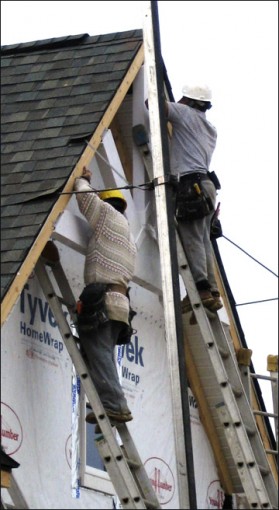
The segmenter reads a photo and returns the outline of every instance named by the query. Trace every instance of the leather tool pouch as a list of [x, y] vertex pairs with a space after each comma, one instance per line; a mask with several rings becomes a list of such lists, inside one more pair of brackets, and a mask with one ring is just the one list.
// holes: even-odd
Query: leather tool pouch
[[[183, 182], [181, 182], [177, 192], [176, 201], [176, 216], [177, 220], [184, 221], [191, 221], [202, 218], [210, 214], [213, 209], [213, 205], [210, 198], [206, 195], [202, 187], [201, 183], [190, 179]], [[195, 186], [198, 185], [200, 192], [197, 192]]]
[[213, 171], [208, 171], [207, 174], [210, 179], [214, 185], [217, 191], [221, 189], [221, 185], [219, 180], [215, 172]]
[[132, 327], [132, 323], [133, 317], [137, 314], [132, 308], [131, 309], [129, 292], [130, 288], [128, 288], [127, 291], [127, 296], [129, 300], [129, 315], [128, 319], [129, 325], [125, 323], [123, 323], [123, 327], [121, 330], [117, 343], [117, 345], [124, 345], [129, 343], [133, 334], [137, 331]]
[[105, 293], [108, 285], [101, 283], [93, 283], [85, 287], [82, 293], [79, 298], [77, 309], [77, 329], [79, 334], [86, 333], [90, 332], [97, 329], [99, 325], [109, 320], [106, 313], [105, 302]]

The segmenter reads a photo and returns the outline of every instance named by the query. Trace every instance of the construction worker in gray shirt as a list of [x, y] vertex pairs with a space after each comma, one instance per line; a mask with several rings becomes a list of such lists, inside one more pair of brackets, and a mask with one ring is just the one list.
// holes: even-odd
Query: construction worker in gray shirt
[[[211, 179], [209, 169], [217, 138], [216, 128], [206, 119], [206, 111], [211, 108], [211, 91], [207, 85], [185, 85], [182, 90], [183, 97], [176, 103], [165, 101], [167, 120], [171, 123], [172, 129], [170, 148], [170, 156], [171, 172], [178, 175], [179, 181], [176, 199], [176, 216], [181, 239], [193, 278], [203, 304], [209, 310], [215, 312], [223, 306], [221, 300], [214, 272], [214, 264], [213, 251], [210, 236], [211, 220], [214, 213], [216, 198], [216, 188]], [[182, 302], [182, 312], [187, 312], [191, 310], [191, 305], [187, 295]]]

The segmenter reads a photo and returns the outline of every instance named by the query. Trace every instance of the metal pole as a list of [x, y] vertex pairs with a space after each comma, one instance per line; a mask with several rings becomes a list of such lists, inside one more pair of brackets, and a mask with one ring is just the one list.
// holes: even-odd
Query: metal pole
[[166, 336], [170, 369], [175, 440], [178, 483], [179, 503], [181, 509], [197, 509], [192, 445], [190, 415], [188, 395], [188, 384], [186, 370], [180, 298], [180, 292], [173, 204], [173, 188], [171, 184], [169, 159], [167, 127], [164, 109], [164, 94], [163, 67], [160, 44], [159, 24], [157, 2], [151, 0], [146, 18], [144, 35], [145, 55], [145, 65], [147, 74], [149, 111], [155, 192], [158, 234], [162, 279], [162, 283]]

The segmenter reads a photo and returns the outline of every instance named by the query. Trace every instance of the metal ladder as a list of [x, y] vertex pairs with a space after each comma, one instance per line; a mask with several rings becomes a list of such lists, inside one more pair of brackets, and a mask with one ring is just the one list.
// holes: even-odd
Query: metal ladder
[[[217, 314], [211, 314], [211, 320], [203, 307], [192, 276], [180, 238], [177, 223], [176, 226], [176, 240], [179, 271], [188, 294], [197, 322], [196, 327], [189, 323], [190, 314], [183, 315], [183, 326], [196, 368], [220, 441], [232, 481], [233, 488], [235, 493], [244, 493], [251, 508], [278, 508], [278, 495], [277, 488], [256, 423], [241, 377], [235, 354], [229, 339], [226, 334]], [[133, 137], [141, 155], [149, 178], [153, 178], [153, 171], [152, 158], [148, 143], [149, 139], [144, 125], [138, 125], [133, 127]]]
[[[9, 509], [24, 510], [29, 508], [20, 488], [13, 474], [14, 473], [11, 473], [10, 484], [10, 486], [5, 488], [1, 486], [1, 508], [5, 509]], [[4, 498], [2, 492], [2, 490], [7, 490], [11, 499], [12, 503], [6, 503], [4, 502]]]
[[190, 314], [183, 314], [183, 320], [184, 328], [187, 339], [203, 389], [222, 447], [232, 481], [235, 494], [244, 492], [251, 509], [252, 508], [278, 508], [278, 491], [255, 420], [253, 412], [250, 405], [243, 385], [234, 350], [217, 314], [209, 319], [202, 304], [193, 279], [177, 228], [176, 233], [178, 261], [181, 276], [188, 294], [197, 323], [194, 327], [189, 321]]
[[[95, 441], [98, 450], [123, 508], [132, 509], [157, 509], [161, 508], [131, 436], [125, 423], [115, 425], [122, 442], [122, 447], [118, 443], [109, 419], [106, 414], [82, 356], [78, 344], [79, 339], [74, 336], [63, 311], [62, 305], [66, 306], [70, 314], [71, 319], [75, 320], [76, 301], [60, 261], [57, 247], [49, 240], [48, 245], [48, 253], [44, 250], [35, 268], [35, 272], [57, 323], [62, 337], [83, 386], [88, 399], [94, 412], [102, 433]], [[56, 295], [55, 289], [51, 279], [50, 272], [52, 273], [59, 288], [61, 296]], [[49, 272], [47, 267], [52, 268]]]

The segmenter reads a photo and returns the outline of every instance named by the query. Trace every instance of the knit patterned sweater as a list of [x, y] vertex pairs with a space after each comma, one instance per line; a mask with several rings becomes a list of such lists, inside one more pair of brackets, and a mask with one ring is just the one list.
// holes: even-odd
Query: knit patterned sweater
[[[90, 235], [87, 248], [84, 272], [84, 279], [85, 285], [97, 282], [111, 284], [120, 284], [127, 289], [129, 283], [133, 276], [135, 267], [136, 247], [131, 235], [128, 222], [124, 215], [118, 212], [114, 207], [100, 199], [95, 191], [90, 193], [77, 193], [76, 197], [80, 211], [87, 220], [90, 227]], [[128, 324], [129, 304], [128, 298], [121, 293], [108, 291], [105, 297], [106, 308], [109, 319], [121, 321]], [[86, 179], [82, 178], [77, 178], [74, 187], [74, 191], [90, 191], [92, 189]]]

